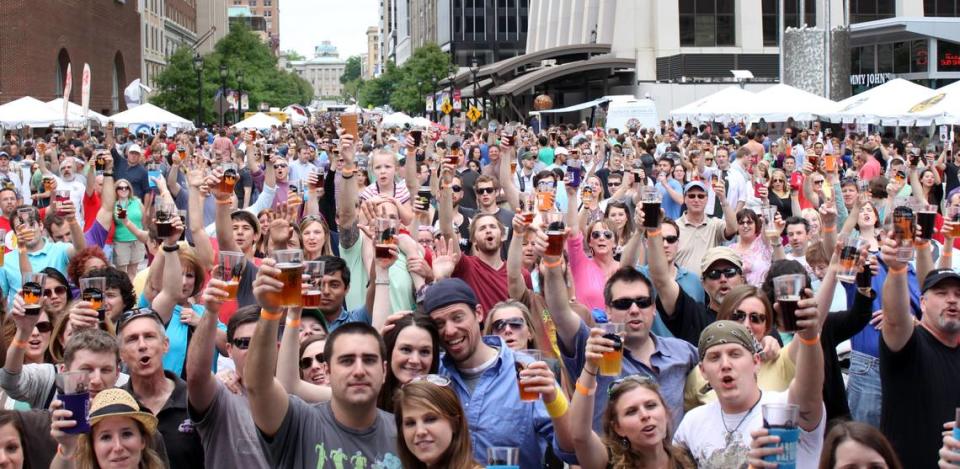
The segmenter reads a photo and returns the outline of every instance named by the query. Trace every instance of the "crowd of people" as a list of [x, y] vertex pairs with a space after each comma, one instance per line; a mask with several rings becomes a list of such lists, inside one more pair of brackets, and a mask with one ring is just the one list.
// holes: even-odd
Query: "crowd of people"
[[0, 215], [3, 360], [0, 381], [0, 468], [477, 468], [768, 468], [960, 468], [960, 443], [953, 432], [960, 408], [960, 277], [952, 253], [960, 243], [960, 158], [955, 144], [922, 140], [918, 135], [860, 134], [816, 123], [794, 123], [775, 133], [741, 123], [700, 125], [666, 122], [650, 129], [484, 122], [480, 128], [382, 128], [372, 116], [317, 114], [307, 126], [249, 130], [222, 128], [132, 134], [125, 129], [7, 132], [0, 148]]

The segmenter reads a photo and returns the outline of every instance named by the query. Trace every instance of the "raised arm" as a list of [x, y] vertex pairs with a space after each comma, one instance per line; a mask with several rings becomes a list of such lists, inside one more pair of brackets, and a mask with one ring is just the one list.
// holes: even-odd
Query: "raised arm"
[[564, 215], [566, 224], [569, 229], [568, 237], [577, 237], [585, 230], [580, 226], [579, 201], [577, 193], [577, 189], [570, 186], [566, 186], [567, 198], [567, 209]]
[[203, 183], [203, 170], [198, 168], [188, 170], [186, 180], [188, 187], [187, 193], [188, 197], [187, 224], [191, 234], [196, 254], [204, 269], [208, 271], [212, 269], [215, 263], [213, 246], [203, 224], [204, 210], [201, 187]]
[[[240, 250], [235, 241], [233, 234], [231, 217], [230, 217], [232, 201], [231, 200], [232, 195], [222, 195], [218, 191], [214, 191], [215, 203], [215, 223], [218, 246], [221, 251], [232, 251], [236, 252]], [[215, 168], [205, 179], [205, 183], [208, 188], [214, 188], [219, 184], [222, 174], [219, 168]], [[202, 217], [202, 210], [199, 215]]]
[[307, 402], [314, 403], [329, 401], [332, 394], [329, 386], [316, 385], [302, 380], [299, 374], [299, 329], [302, 312], [302, 308], [289, 308], [287, 312], [287, 321], [282, 336], [277, 363], [276, 376], [277, 380], [288, 393], [295, 395]]
[[162, 271], [158, 274], [162, 276], [162, 288], [152, 300], [151, 306], [167, 323], [170, 319], [173, 311], [178, 302], [178, 297], [182, 289], [183, 282], [182, 277], [183, 270], [177, 249], [170, 250], [178, 245], [178, 241], [183, 230], [183, 225], [178, 217], [173, 218], [173, 234], [162, 241], [163, 248], [159, 250], [159, 254], [163, 259]]
[[[796, 372], [788, 391], [788, 402], [799, 406], [799, 426], [806, 431], [814, 431], [824, 418], [823, 397], [822, 392], [825, 373], [823, 351], [820, 342], [820, 333], [822, 325], [820, 309], [829, 310], [829, 301], [819, 301], [823, 298], [819, 294], [816, 299], [810, 298], [799, 300], [797, 313], [799, 331], [795, 339], [799, 348], [796, 355]], [[813, 296], [812, 290], [806, 289], [807, 295]], [[832, 288], [820, 290], [828, 290], [832, 294]]]
[[531, 227], [524, 223], [522, 215], [516, 214], [512, 220], [513, 234], [509, 247], [506, 261], [507, 271], [507, 279], [508, 293], [509, 297], [519, 301], [527, 291], [527, 288], [522, 273], [523, 247], [523, 242], [525, 237], [533, 235]]
[[273, 437], [277, 432], [289, 409], [289, 399], [286, 392], [280, 382], [274, 378], [277, 362], [277, 348], [276, 339], [278, 335], [279, 320], [282, 316], [281, 308], [270, 300], [278, 297], [284, 284], [278, 279], [280, 272], [274, 259], [266, 258], [261, 265], [254, 283], [254, 294], [263, 309], [249, 347], [244, 370], [244, 385], [247, 391], [251, 412], [257, 428], [268, 438]]
[[[577, 383], [578, 391], [574, 393], [569, 410], [569, 417], [572, 422], [580, 422], [571, 426], [575, 452], [580, 466], [584, 469], [604, 469], [608, 467], [609, 461], [608, 451], [601, 437], [594, 432], [592, 428], [593, 414], [597, 389], [597, 374], [600, 355], [596, 350], [604, 350], [612, 347], [604, 345], [601, 330], [591, 330], [590, 337], [587, 342], [585, 353], [586, 362]], [[580, 392], [581, 387], [587, 391], [587, 396]]]
[[[738, 227], [736, 216], [738, 209], [730, 205], [726, 196], [726, 187], [721, 179], [717, 184], [714, 185], [715, 192], [721, 206], [725, 224], [724, 233], [725, 239], [729, 240], [737, 233]], [[738, 206], [743, 203], [741, 201]]]
[[[102, 155], [104, 160], [103, 189], [101, 193], [101, 204], [96, 215], [96, 220], [105, 230], [109, 231], [113, 225], [114, 219], [114, 207], [116, 203], [115, 178], [113, 173], [114, 167], [112, 154], [108, 151], [104, 151]], [[88, 188], [92, 186], [88, 185]]]
[[340, 230], [339, 243], [346, 249], [353, 247], [360, 238], [357, 213], [359, 196], [357, 183], [354, 178], [357, 171], [354, 161], [354, 147], [352, 137], [345, 133], [340, 141], [341, 153], [344, 168], [337, 173], [341, 180], [341, 186], [337, 202], [337, 211], [338, 223]]
[[908, 272], [906, 263], [897, 260], [897, 242], [891, 238], [888, 238], [881, 243], [881, 251], [883, 260], [887, 267], [887, 275], [883, 287], [882, 294], [883, 326], [881, 330], [883, 340], [888, 348], [894, 352], [900, 351], [906, 344], [913, 332], [914, 326], [913, 318], [910, 314], [910, 298], [907, 279]]
[[[663, 247], [664, 242], [660, 228], [647, 230], [647, 260], [651, 280], [658, 295], [658, 299], [663, 307], [662, 311], [667, 316], [673, 316], [676, 312], [676, 303], [680, 294], [680, 288], [675, 278], [670, 274], [670, 270]], [[641, 220], [640, 229], [644, 229]], [[642, 219], [642, 210], [638, 210], [639, 211]]]
[[228, 297], [225, 289], [226, 283], [212, 277], [202, 295], [202, 299], [206, 309], [189, 342], [186, 362], [187, 384], [187, 395], [190, 406], [201, 415], [206, 413], [216, 394], [216, 379], [211, 371], [214, 357], [213, 349], [216, 342], [217, 328], [217, 321], [222, 303], [222, 299]]
[[[500, 149], [501, 152], [499, 170], [499, 181], [504, 193], [505, 198], [511, 209], [516, 213], [520, 213], [519, 202], [519, 191], [516, 185], [516, 173], [511, 173], [510, 169], [511, 165], [508, 163], [512, 160], [516, 160], [517, 156], [515, 148], [511, 145], [501, 144]], [[517, 167], [520, 167], [519, 161]]]
[[[556, 326], [558, 338], [567, 350], [573, 350], [575, 346], [575, 339], [581, 320], [574, 311], [570, 308], [570, 304], [566, 281], [562, 267], [562, 257], [544, 257], [542, 261], [545, 271], [543, 290], [547, 306], [547, 310], [551, 316]], [[532, 235], [538, 237], [541, 243], [546, 244], [546, 233], [537, 232]]]

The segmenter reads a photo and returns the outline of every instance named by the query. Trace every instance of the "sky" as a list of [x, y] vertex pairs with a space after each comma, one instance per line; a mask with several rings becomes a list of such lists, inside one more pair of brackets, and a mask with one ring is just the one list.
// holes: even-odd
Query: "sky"
[[325, 40], [331, 41], [338, 49], [341, 59], [366, 53], [367, 49], [366, 29], [371, 26], [378, 27], [379, 19], [379, 0], [274, 0], [279, 2], [281, 50], [293, 49], [309, 59], [313, 56], [314, 46]]

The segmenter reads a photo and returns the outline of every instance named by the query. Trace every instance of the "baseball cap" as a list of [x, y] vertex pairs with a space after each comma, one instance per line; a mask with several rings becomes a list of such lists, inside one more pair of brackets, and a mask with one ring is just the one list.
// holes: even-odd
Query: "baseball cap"
[[936, 269], [930, 272], [926, 277], [923, 284], [922, 292], [924, 293], [938, 284], [949, 279], [960, 281], [960, 273], [958, 273], [952, 269], [946, 268], [939, 269]]
[[701, 271], [705, 272], [715, 263], [721, 260], [725, 260], [733, 264], [738, 268], [742, 270], [743, 267], [741, 258], [734, 250], [729, 247], [723, 246], [718, 246], [708, 250], [702, 259], [701, 266]]
[[423, 310], [428, 314], [438, 309], [454, 304], [461, 303], [466, 304], [469, 308], [474, 309], [478, 303], [475, 295], [472, 289], [462, 280], [458, 278], [449, 278], [438, 281], [428, 288], [423, 297]]
[[692, 181], [688, 183], [687, 183], [685, 187], [684, 188], [684, 194], [685, 194], [694, 188], [698, 188], [702, 191], [707, 192], [706, 186], [703, 183], [699, 181]]
[[728, 320], [719, 320], [710, 324], [701, 332], [698, 344], [698, 352], [700, 360], [703, 360], [707, 351], [713, 346], [725, 344], [739, 344], [752, 353], [756, 353], [757, 347], [755, 339], [743, 324]]
[[139, 145], [134, 143], [129, 146], [126, 151], [128, 153], [134, 152], [137, 153], [142, 154], [142, 150], [140, 146]]

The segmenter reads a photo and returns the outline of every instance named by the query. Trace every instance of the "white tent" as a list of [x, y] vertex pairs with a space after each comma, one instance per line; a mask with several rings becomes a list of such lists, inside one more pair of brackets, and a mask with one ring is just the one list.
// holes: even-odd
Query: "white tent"
[[282, 122], [276, 118], [261, 112], [259, 112], [233, 125], [232, 127], [240, 129], [256, 129], [260, 130], [269, 129], [274, 126], [281, 126]]
[[309, 119], [306, 115], [303, 114], [302, 108], [298, 110], [297, 106], [291, 105], [283, 109], [283, 112], [287, 114], [288, 118], [287, 122], [293, 125], [302, 125], [308, 123]]
[[912, 106], [930, 97], [934, 93], [931, 89], [900, 78], [896, 78], [881, 85], [841, 101], [837, 105], [837, 111], [827, 116], [832, 122], [891, 125], [899, 125], [899, 120], [896, 116], [908, 111]]
[[419, 127], [422, 129], [426, 129], [430, 128], [433, 124], [430, 120], [422, 116], [418, 116], [413, 118], [410, 123], [411, 127]]
[[25, 126], [38, 127], [44, 127], [53, 124], [62, 124], [63, 120], [63, 115], [49, 108], [46, 103], [31, 97], [23, 97], [0, 106], [0, 123], [3, 127], [12, 128]]
[[802, 121], [816, 120], [819, 116], [831, 114], [837, 110], [837, 103], [833, 101], [797, 88], [783, 84], [778, 84], [758, 92], [752, 100], [750, 116], [752, 121], [758, 121], [762, 119], [767, 122], [786, 122], [791, 119]]
[[674, 119], [702, 122], [726, 121], [744, 119], [749, 117], [751, 108], [757, 95], [735, 85], [724, 88], [717, 92], [674, 110], [669, 115]]
[[192, 129], [194, 124], [190, 121], [154, 105], [147, 103], [128, 110], [121, 112], [110, 117], [118, 127], [128, 127], [136, 125], [142, 125], [150, 127], [158, 127], [165, 125], [173, 129]]
[[960, 82], [956, 82], [947, 86], [931, 91], [929, 95], [912, 103], [908, 103], [907, 107], [896, 110], [900, 112], [883, 116], [884, 122], [896, 121], [897, 125], [909, 126], [954, 125], [960, 124]]
[[[68, 107], [68, 120], [71, 125], [78, 125], [85, 126], [87, 122], [84, 122], [82, 111], [82, 106], [72, 102], [69, 102]], [[88, 109], [87, 118], [95, 121], [104, 126], [109, 120], [109, 118], [99, 113]], [[58, 98], [46, 103], [48, 107], [59, 113], [62, 113], [63, 107], [63, 98]]]
[[412, 118], [408, 115], [401, 112], [397, 112], [384, 116], [381, 124], [383, 128], [400, 127], [412, 123]]

